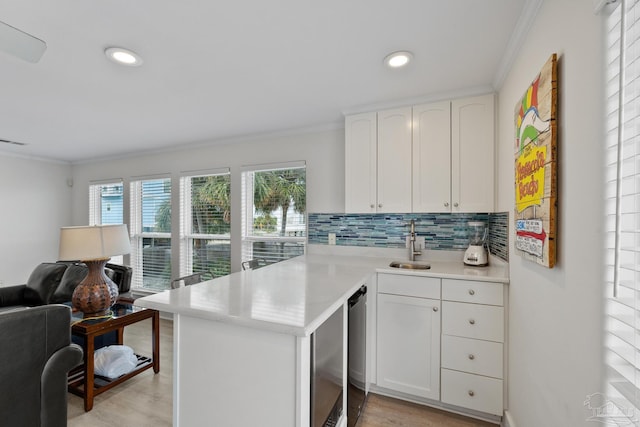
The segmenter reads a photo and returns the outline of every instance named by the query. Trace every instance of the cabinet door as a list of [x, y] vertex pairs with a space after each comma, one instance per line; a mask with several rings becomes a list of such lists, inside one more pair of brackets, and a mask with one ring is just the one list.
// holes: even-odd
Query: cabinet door
[[413, 106], [413, 212], [451, 212], [451, 137], [450, 114], [451, 106], [450, 101]]
[[378, 159], [377, 212], [393, 213], [411, 212], [412, 183], [411, 164], [412, 148], [411, 140], [412, 136], [411, 127], [412, 120], [411, 107], [378, 112]]
[[346, 117], [345, 122], [345, 208], [347, 213], [367, 213], [376, 212], [377, 170], [377, 123], [376, 112], [355, 115]]
[[431, 399], [439, 399], [440, 369], [440, 301], [429, 299], [409, 297], [387, 294], [377, 294], [377, 385], [392, 390]]
[[452, 212], [494, 212], [494, 96], [491, 94], [482, 96], [452, 101], [452, 159], [451, 163], [452, 197]]

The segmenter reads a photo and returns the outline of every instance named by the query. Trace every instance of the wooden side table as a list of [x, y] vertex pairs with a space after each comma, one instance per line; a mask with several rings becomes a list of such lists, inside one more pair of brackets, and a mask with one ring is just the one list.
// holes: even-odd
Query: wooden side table
[[[84, 398], [84, 411], [90, 411], [93, 406], [94, 397], [110, 389], [136, 375], [148, 369], [153, 368], [154, 372], [158, 373], [160, 369], [159, 360], [159, 311], [138, 307], [129, 304], [117, 303], [111, 309], [113, 313], [112, 317], [101, 319], [88, 319], [84, 320], [80, 312], [72, 312], [72, 335], [83, 340], [82, 346], [84, 353], [84, 364], [74, 369], [69, 373], [68, 386], [68, 391]], [[95, 375], [94, 368], [95, 338], [116, 330], [117, 338], [117, 344], [122, 345], [125, 327], [148, 318], [152, 318], [152, 358], [147, 357], [136, 354], [138, 361], [136, 368], [123, 376], [113, 379]]]

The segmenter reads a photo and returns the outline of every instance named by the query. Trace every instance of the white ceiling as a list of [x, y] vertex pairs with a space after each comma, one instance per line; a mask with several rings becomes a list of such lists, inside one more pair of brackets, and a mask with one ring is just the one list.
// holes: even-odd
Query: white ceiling
[[[509, 42], [518, 31], [517, 23], [529, 0], [238, 0], [234, 1], [194, 0], [6, 0], [0, 1], [0, 20], [47, 42], [47, 50], [36, 65], [0, 51], [0, 138], [28, 144], [22, 147], [2, 144], [0, 150], [30, 156], [74, 162], [189, 144], [227, 140], [249, 135], [305, 128], [340, 127], [344, 113], [403, 103], [418, 99], [434, 99], [456, 93], [487, 91], [495, 85], [508, 62]], [[108, 61], [102, 51], [111, 45], [129, 48], [142, 56], [145, 64], [137, 68], [120, 66]], [[398, 50], [410, 50], [415, 58], [407, 69], [389, 70], [381, 62], [388, 53]]]

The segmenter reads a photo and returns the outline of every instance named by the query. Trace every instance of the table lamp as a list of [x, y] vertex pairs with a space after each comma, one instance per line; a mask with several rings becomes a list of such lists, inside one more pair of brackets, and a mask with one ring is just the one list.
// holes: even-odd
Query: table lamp
[[104, 268], [111, 256], [126, 254], [130, 252], [130, 242], [126, 224], [119, 225], [105, 225], [70, 227], [62, 227], [60, 234], [59, 259], [65, 261], [81, 261], [88, 266], [88, 274], [76, 287], [72, 296], [72, 303], [73, 307], [83, 312], [86, 316], [103, 316], [116, 301], [118, 297], [118, 287], [111, 279], [106, 276]]

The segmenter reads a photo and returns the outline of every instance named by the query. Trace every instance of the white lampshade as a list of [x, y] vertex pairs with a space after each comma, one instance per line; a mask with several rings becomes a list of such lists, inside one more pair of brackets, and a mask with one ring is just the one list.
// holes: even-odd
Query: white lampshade
[[129, 235], [125, 224], [117, 225], [103, 225], [71, 227], [62, 227], [60, 233], [59, 260], [78, 260], [85, 261], [103, 259], [109, 258], [113, 256], [126, 254], [130, 252], [130, 244]]

